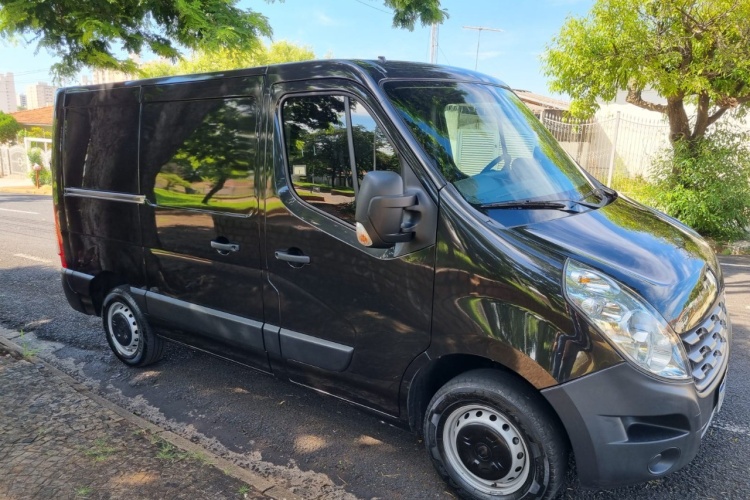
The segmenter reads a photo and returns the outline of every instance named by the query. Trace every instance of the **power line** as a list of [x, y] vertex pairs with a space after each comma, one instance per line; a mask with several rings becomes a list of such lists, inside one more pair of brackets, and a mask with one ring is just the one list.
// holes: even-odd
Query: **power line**
[[440, 53], [441, 53], [448, 64], [448, 65], [452, 65], [448, 59], [446, 55], [442, 49], [442, 47], [439, 47], [439, 49]]
[[378, 11], [381, 12], [391, 15], [393, 11], [387, 11], [374, 6], [367, 3], [361, 0], [354, 0], [357, 2], [368, 7]]
[[23, 72], [13, 73], [15, 78], [16, 75], [21, 76], [45, 72], [49, 72], [49, 68], [44, 68], [46, 69], [28, 70]]

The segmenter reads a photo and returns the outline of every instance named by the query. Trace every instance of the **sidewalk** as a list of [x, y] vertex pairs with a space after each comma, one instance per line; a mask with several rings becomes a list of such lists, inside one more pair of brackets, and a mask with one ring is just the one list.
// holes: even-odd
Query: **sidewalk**
[[51, 195], [51, 186], [41, 186], [38, 190], [32, 181], [26, 176], [15, 176], [0, 176], [0, 192], [18, 194], [34, 194]]
[[292, 499], [296, 497], [268, 481], [207, 452], [186, 440], [161, 429], [93, 394], [71, 378], [41, 360], [24, 358], [25, 350], [0, 336], [0, 472], [0, 499], [115, 499], [136, 498], [159, 499], [169, 498], [210, 499]]

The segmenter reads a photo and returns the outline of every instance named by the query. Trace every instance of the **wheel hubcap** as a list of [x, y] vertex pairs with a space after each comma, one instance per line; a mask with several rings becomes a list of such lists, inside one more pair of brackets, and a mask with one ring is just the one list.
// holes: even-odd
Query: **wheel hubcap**
[[141, 339], [140, 330], [132, 310], [127, 305], [118, 302], [114, 304], [109, 308], [107, 318], [108, 332], [117, 353], [126, 358], [132, 358], [137, 354]]
[[530, 472], [530, 465], [526, 443], [517, 427], [500, 412], [484, 405], [467, 405], [456, 409], [447, 417], [442, 434], [446, 458], [458, 474], [474, 488], [488, 495], [505, 495], [513, 493], [523, 486]]
[[491, 428], [480, 424], [471, 424], [462, 426], [457, 435], [457, 449], [459, 457], [464, 465], [473, 473], [483, 479], [490, 481], [497, 481], [508, 475], [511, 471], [512, 459], [511, 453], [503, 438]]

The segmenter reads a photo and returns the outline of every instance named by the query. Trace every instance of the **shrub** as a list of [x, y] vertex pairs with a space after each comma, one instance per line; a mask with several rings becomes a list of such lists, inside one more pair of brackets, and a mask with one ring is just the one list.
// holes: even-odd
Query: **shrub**
[[657, 159], [655, 172], [660, 196], [656, 201], [660, 209], [690, 226], [703, 235], [723, 240], [737, 239], [745, 234], [750, 218], [750, 134], [719, 128], [709, 136], [692, 142], [684, 141], [677, 143], [673, 151], [665, 152]]
[[42, 150], [38, 148], [31, 148], [27, 153], [28, 158], [32, 166], [33, 165], [37, 164], [39, 165], [43, 165]]
[[[42, 151], [38, 148], [31, 148], [27, 153], [31, 166], [40, 165], [43, 167], [39, 172], [39, 186], [51, 184], [52, 180], [51, 171], [44, 167], [43, 164]], [[36, 184], [36, 171], [32, 169], [29, 173], [29, 178]]]
[[621, 193], [645, 205], [655, 207], [659, 205], [658, 201], [660, 197], [660, 193], [655, 184], [646, 179], [642, 176], [638, 175], [631, 177], [624, 175], [614, 175], [611, 187]]
[[[39, 172], [39, 186], [48, 185], [52, 185], [52, 175], [50, 170], [43, 167]], [[28, 175], [32, 182], [36, 183], [36, 171], [30, 170]]]

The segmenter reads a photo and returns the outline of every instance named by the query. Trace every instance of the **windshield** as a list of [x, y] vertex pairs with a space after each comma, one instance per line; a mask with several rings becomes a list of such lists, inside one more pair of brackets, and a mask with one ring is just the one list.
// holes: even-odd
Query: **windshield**
[[559, 200], [579, 201], [589, 196], [594, 188], [575, 164], [525, 105], [509, 90], [489, 85], [452, 82], [398, 82], [386, 82], [384, 89], [422, 147], [433, 158], [446, 180], [452, 183], [467, 201], [482, 208], [505, 202]]

